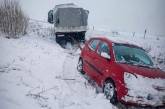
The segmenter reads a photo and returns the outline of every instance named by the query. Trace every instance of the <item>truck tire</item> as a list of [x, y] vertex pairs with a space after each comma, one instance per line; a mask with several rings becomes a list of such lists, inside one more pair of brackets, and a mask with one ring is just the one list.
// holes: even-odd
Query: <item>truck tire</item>
[[78, 62], [77, 69], [83, 76], [85, 73], [83, 70], [83, 61], [81, 57]]
[[87, 32], [81, 32], [81, 41], [85, 41], [85, 33]]
[[63, 46], [66, 45], [67, 41], [65, 38], [65, 36], [63, 37], [58, 37], [58, 34], [56, 34], [56, 42], [61, 45]]

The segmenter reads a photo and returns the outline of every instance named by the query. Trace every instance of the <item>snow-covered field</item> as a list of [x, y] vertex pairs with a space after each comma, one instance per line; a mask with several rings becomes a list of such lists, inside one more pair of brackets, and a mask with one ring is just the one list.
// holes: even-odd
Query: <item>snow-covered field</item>
[[[36, 24], [32, 23], [29, 28], [28, 34], [18, 39], [9, 39], [5, 38], [1, 33], [0, 38], [0, 109], [58, 109], [118, 109], [118, 108], [110, 104], [108, 100], [106, 100], [102, 93], [96, 93], [96, 88], [91, 85], [76, 69], [76, 66], [78, 61], [80, 50], [75, 48], [65, 49], [61, 48], [55, 41], [54, 38], [49, 30], [51, 30], [51, 26], [44, 24]], [[149, 36], [144, 39], [142, 36], [137, 36], [133, 37], [127, 34], [121, 33], [112, 37], [111, 32], [95, 31], [91, 30], [87, 32], [87, 39], [94, 35], [105, 35], [110, 38], [120, 39], [128, 41], [136, 44], [141, 46], [146, 49], [153, 58], [155, 63], [161, 68], [165, 71], [165, 51], [164, 47], [165, 37], [159, 37]]]

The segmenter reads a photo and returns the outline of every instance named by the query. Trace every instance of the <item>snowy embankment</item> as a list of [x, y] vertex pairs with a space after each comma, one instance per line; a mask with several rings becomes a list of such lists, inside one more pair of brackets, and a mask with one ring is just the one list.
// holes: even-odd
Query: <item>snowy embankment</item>
[[[83, 76], [78, 73], [76, 69], [76, 65], [79, 57], [79, 52], [74, 53], [73, 50], [65, 50], [60, 47], [55, 41], [49, 38], [43, 38], [43, 36], [39, 37], [36, 30], [32, 31], [30, 29], [31, 33], [30, 34], [19, 39], [7, 39], [3, 37], [0, 37], [0, 52], [1, 50], [0, 59], [0, 109], [39, 109], [43, 108], [50, 109], [101, 109], [103, 108], [108, 109], [116, 109], [104, 98], [103, 94], [95, 94], [95, 88], [91, 86]], [[45, 34], [44, 32], [40, 34]]]
[[[68, 50], [63, 49], [54, 41], [54, 37], [51, 37], [51, 34], [47, 28], [52, 28], [48, 25], [41, 27], [41, 24], [31, 24], [27, 35], [19, 39], [8, 39], [0, 36], [0, 109], [39, 109], [43, 108], [50, 109], [109, 109], [117, 109], [113, 106], [105, 98], [102, 94], [96, 94], [94, 86], [93, 88], [82, 75], [80, 75], [76, 69], [76, 64], [77, 64], [80, 51], [76, 49]], [[131, 38], [130, 36], [129, 41], [133, 41], [141, 45], [147, 49], [151, 55], [155, 57], [156, 61], [159, 57], [163, 61], [161, 64], [164, 69], [165, 61], [164, 57], [165, 53], [163, 47], [164, 38], [157, 40], [154, 37], [143, 40], [145, 39], [138, 37]], [[97, 32], [89, 31], [86, 36], [89, 37], [94, 34], [97, 34]], [[125, 39], [129, 37], [117, 36], [115, 37], [121, 39], [121, 38]], [[103, 31], [102, 34], [106, 34]], [[106, 33], [107, 36], [110, 33]]]

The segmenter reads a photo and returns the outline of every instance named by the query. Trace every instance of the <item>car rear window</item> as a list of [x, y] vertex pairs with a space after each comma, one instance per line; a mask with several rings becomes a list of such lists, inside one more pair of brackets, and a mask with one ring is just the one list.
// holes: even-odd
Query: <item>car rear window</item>
[[89, 44], [89, 48], [95, 51], [98, 44], [99, 44], [99, 40], [95, 39], [93, 41], [92, 39], [90, 43]]

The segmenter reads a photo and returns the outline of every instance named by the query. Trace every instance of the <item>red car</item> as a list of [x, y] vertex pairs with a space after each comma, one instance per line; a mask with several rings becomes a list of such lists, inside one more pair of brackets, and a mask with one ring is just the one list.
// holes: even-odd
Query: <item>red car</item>
[[120, 102], [128, 104], [134, 104], [142, 106], [155, 106], [153, 107], [161, 106], [165, 106], [165, 72], [164, 72], [158, 68], [154, 67], [154, 65], [150, 57], [149, 57], [144, 49], [135, 45], [127, 43], [119, 42], [114, 41], [103, 37], [99, 37], [95, 38], [92, 38], [88, 41], [85, 44], [85, 45], [82, 50], [79, 60], [77, 68], [82, 74], [85, 74], [97, 83], [103, 90], [103, 92], [106, 97], [111, 103], [115, 104], [118, 102]]

